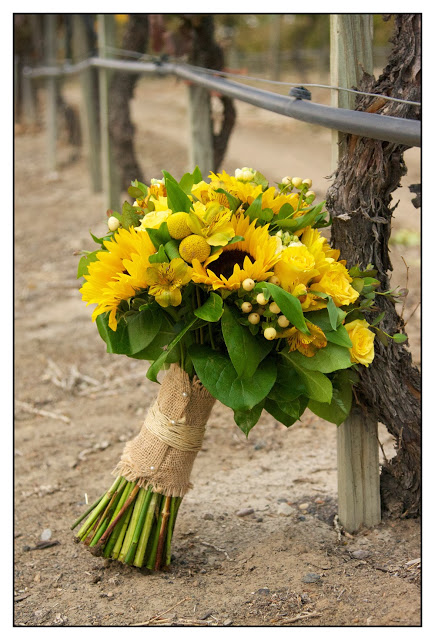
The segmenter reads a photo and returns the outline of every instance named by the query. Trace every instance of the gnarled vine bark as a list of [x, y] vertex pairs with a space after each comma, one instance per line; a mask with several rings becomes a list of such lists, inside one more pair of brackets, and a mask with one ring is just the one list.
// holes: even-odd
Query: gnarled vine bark
[[[364, 267], [371, 262], [377, 270], [381, 291], [389, 289], [389, 273], [392, 269], [388, 249], [393, 210], [392, 195], [406, 171], [403, 155], [407, 147], [399, 144], [348, 135], [346, 149], [335, 175], [335, 180], [327, 195], [327, 207], [332, 217], [332, 245], [341, 250], [341, 255], [350, 265], [359, 264]], [[418, 516], [421, 508], [421, 379], [419, 370], [413, 365], [411, 355], [406, 346], [390, 341], [387, 346], [377, 343], [375, 360], [370, 367], [362, 371], [356, 393], [358, 405], [386, 426], [396, 440], [397, 453], [391, 462], [383, 466], [381, 477], [381, 495], [383, 512], [395, 516]], [[378, 79], [365, 73], [359, 88], [365, 91], [419, 102], [421, 98], [421, 16], [417, 14], [397, 14], [395, 18], [395, 27], [388, 64]], [[412, 119], [420, 119], [420, 107], [367, 96], [363, 96], [357, 101], [356, 110]], [[393, 301], [378, 295], [377, 306], [386, 313], [380, 327], [391, 335], [403, 329], [403, 322], [397, 313]]]

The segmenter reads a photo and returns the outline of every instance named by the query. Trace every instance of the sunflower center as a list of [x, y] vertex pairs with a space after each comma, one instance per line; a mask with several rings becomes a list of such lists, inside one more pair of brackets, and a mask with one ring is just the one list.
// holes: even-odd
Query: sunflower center
[[210, 264], [209, 269], [213, 271], [218, 276], [223, 276], [228, 279], [230, 278], [233, 273], [235, 264], [239, 265], [242, 270], [243, 268], [244, 257], [248, 257], [253, 262], [256, 260], [248, 253], [239, 249], [223, 251], [217, 260]]

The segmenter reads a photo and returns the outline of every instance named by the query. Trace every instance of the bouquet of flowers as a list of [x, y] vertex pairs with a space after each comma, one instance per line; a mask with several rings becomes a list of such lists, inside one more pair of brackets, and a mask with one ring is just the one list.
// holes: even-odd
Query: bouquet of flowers
[[339, 426], [352, 408], [352, 385], [357, 381], [356, 364], [369, 365], [374, 358], [374, 338], [381, 315], [369, 325], [363, 313], [372, 309], [377, 281], [372, 267], [347, 269], [337, 250], [331, 248], [319, 230], [329, 224], [323, 202], [317, 205], [310, 180], [287, 176], [274, 188], [259, 171], [244, 167], [233, 175], [211, 173], [205, 182], [197, 168], [178, 181], [165, 170], [161, 180], [152, 180], [149, 186], [135, 180], [128, 190], [135, 203], [124, 203], [121, 213], [108, 211], [108, 234], [102, 238], [93, 237], [99, 248], [81, 257], [77, 276], [85, 279], [81, 291], [84, 302], [96, 305], [92, 317], [109, 352], [149, 361], [146, 377], [155, 382], [162, 368], [167, 371], [139, 434], [127, 444], [113, 474], [117, 480], [71, 527], [85, 520], [76, 536], [95, 553], [136, 566], [156, 570], [170, 565], [174, 525], [183, 496], [191, 486], [189, 480], [193, 462], [201, 446], [208, 417], [216, 400], [233, 409], [235, 422], [247, 436], [265, 410], [287, 427], [299, 419], [306, 408]]

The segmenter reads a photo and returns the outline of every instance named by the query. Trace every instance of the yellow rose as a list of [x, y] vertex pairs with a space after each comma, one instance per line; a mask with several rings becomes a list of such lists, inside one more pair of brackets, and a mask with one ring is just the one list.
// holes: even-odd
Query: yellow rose
[[366, 320], [358, 319], [344, 325], [344, 326], [348, 333], [353, 346], [350, 350], [351, 357], [351, 361], [354, 362], [360, 363], [367, 367], [374, 360], [374, 340], [375, 334], [367, 328], [370, 326]]
[[351, 284], [352, 278], [350, 277], [346, 268], [343, 264], [335, 262], [330, 265], [328, 270], [323, 275], [320, 281], [311, 285], [310, 290], [314, 292], [317, 291], [325, 293], [331, 296], [336, 306], [348, 305], [356, 301], [359, 296], [358, 292], [352, 288]]
[[171, 214], [173, 212], [169, 209], [165, 211], [153, 211], [147, 214], [142, 218], [141, 225], [135, 228], [139, 230], [143, 230], [149, 228], [158, 229], [162, 223], [166, 221]]
[[283, 288], [295, 295], [294, 291], [297, 286], [302, 284], [306, 285], [310, 280], [319, 275], [319, 271], [315, 267], [315, 259], [304, 244], [290, 246], [283, 251], [281, 255], [281, 260], [275, 265], [274, 273], [279, 279]]

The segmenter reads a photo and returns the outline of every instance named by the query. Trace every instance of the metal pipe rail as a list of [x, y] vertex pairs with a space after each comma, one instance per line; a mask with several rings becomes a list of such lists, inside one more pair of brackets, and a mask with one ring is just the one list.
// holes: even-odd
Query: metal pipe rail
[[43, 67], [24, 70], [25, 75], [32, 77], [44, 77], [76, 73], [89, 66], [123, 71], [131, 73], [146, 73], [162, 75], [173, 75], [205, 88], [270, 111], [305, 122], [360, 136], [411, 146], [421, 147], [421, 121], [368, 113], [323, 105], [296, 98], [289, 97], [245, 85], [221, 78], [202, 73], [183, 64], [167, 62], [128, 61], [93, 57], [77, 64], [60, 67]]

